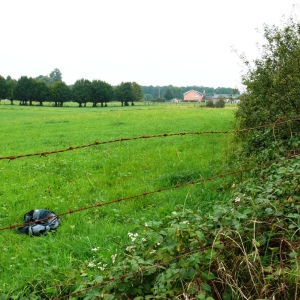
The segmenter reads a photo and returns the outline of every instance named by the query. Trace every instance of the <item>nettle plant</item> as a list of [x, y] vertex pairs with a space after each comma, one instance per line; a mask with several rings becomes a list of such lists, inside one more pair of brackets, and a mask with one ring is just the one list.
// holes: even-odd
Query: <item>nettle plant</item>
[[111, 268], [102, 274], [101, 279], [89, 281], [86, 285], [95, 289], [86, 291], [86, 297], [92, 299], [95, 292], [98, 298], [109, 299], [232, 299], [299, 299], [300, 211], [300, 162], [298, 157], [292, 160], [285, 160], [278, 162], [263, 170], [256, 171], [242, 184], [233, 188], [233, 200], [214, 209], [213, 213], [203, 216], [201, 211], [193, 211], [180, 206], [170, 215], [159, 221], [146, 222], [142, 220], [138, 231], [128, 233], [129, 242], [121, 253], [114, 257], [114, 262]]

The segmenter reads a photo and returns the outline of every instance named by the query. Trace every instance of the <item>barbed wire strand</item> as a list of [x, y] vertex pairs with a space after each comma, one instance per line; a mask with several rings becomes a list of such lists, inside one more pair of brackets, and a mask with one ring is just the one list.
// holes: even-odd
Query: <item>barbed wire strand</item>
[[278, 126], [283, 125], [289, 122], [293, 122], [300, 121], [299, 117], [294, 119], [289, 119], [289, 120], [272, 123], [267, 124], [255, 127], [237, 130], [219, 131], [214, 131], [192, 132], [166, 133], [150, 135], [144, 135], [136, 137], [128, 138], [120, 138], [101, 142], [97, 141], [88, 144], [76, 146], [71, 146], [67, 148], [63, 149], [55, 150], [51, 151], [39, 152], [27, 154], [4, 156], [0, 157], [0, 160], [9, 160], [9, 161], [22, 158], [36, 156], [43, 156], [71, 151], [83, 148], [111, 143], [121, 142], [142, 139], [156, 138], [165, 137], [177, 136], [192, 135], [216, 134], [222, 134], [235, 133], [256, 130], [261, 129], [273, 126]]
[[[168, 190], [175, 189], [187, 186], [201, 183], [206, 181], [210, 181], [228, 176], [233, 175], [252, 170], [258, 168], [258, 169], [269, 166], [274, 163], [281, 161], [296, 158], [299, 156], [296, 154], [287, 157], [283, 159], [279, 159], [274, 161], [245, 168], [217, 175], [207, 178], [203, 178], [196, 180], [167, 187], [139, 194], [126, 197], [123, 197], [102, 203], [97, 203], [93, 205], [88, 206], [75, 209], [68, 209], [70, 210], [56, 215], [59, 216], [58, 217], [87, 210], [112, 204], [130, 200], [137, 198], [143, 197], [157, 193], [163, 192]], [[11, 225], [6, 227], [0, 228], [0, 231], [8, 230], [28, 225], [35, 224], [35, 222], [26, 223]], [[40, 222], [45, 221], [50, 219], [54, 217], [47, 217], [38, 221]]]

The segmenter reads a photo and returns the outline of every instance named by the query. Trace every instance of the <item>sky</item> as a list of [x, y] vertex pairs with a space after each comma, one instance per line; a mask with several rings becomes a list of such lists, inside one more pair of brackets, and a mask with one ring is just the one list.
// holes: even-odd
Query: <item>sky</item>
[[116, 85], [128, 81], [134, 81], [141, 85], [166, 86], [164, 85], [183, 86], [229, 87], [241, 89], [241, 79], [244, 69], [240, 56], [243, 52], [251, 60], [259, 56], [258, 44], [263, 42], [263, 25], [280, 25], [284, 15], [288, 17], [299, 12], [299, 1], [295, 0], [276, 1], [272, 0], [151, 0], [8, 0], [1, 0], [0, 5], [0, 75], [6, 78], [8, 75], [15, 79], [26, 76], [35, 78], [40, 75], [49, 75], [56, 67], [61, 71], [63, 81], [70, 85], [83, 78], [91, 81], [97, 79]]

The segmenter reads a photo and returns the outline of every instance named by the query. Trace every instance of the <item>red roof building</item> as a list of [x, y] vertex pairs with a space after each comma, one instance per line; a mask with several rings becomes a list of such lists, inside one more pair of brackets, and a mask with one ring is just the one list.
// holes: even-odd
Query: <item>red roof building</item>
[[185, 101], [194, 101], [201, 102], [204, 96], [204, 94], [200, 92], [193, 90], [192, 90], [185, 92], [183, 95], [184, 102]]

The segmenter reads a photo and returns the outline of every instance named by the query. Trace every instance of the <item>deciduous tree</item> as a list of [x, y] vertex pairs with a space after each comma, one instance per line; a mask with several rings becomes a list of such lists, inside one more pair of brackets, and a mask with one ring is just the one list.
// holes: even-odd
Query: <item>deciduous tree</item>
[[[132, 87], [135, 98], [134, 101], [141, 101], [143, 98], [143, 93], [140, 85], [135, 82], [132, 82]], [[132, 103], [133, 105], [133, 102]]]
[[51, 94], [51, 99], [54, 103], [55, 106], [63, 106], [64, 103], [71, 100], [71, 92], [69, 87], [63, 82], [56, 82], [50, 86]]
[[20, 105], [26, 105], [29, 100], [30, 102], [30, 104], [33, 99], [33, 88], [34, 80], [33, 78], [29, 78], [26, 76], [22, 76], [17, 82], [16, 86], [14, 90], [14, 99], [19, 100], [20, 100]]
[[56, 82], [62, 82], [62, 74], [58, 68], [55, 68], [49, 75], [50, 80], [50, 84], [52, 84]]
[[99, 80], [93, 80], [91, 84], [91, 90], [92, 94], [91, 97], [93, 104], [94, 107], [95, 105], [96, 107], [97, 103], [101, 103], [101, 106], [106, 106], [108, 102], [112, 101], [114, 98], [114, 91], [113, 87], [109, 84], [103, 81]]
[[174, 96], [172, 90], [169, 88], [167, 88], [164, 93], [164, 99], [168, 101], [174, 98]]
[[91, 83], [89, 80], [85, 79], [81, 79], [76, 81], [72, 88], [72, 91], [73, 101], [78, 103], [80, 108], [81, 107], [83, 103], [85, 107], [86, 105], [86, 103], [92, 101], [92, 90]]
[[44, 102], [50, 102], [51, 100], [51, 92], [50, 88], [45, 82], [41, 81], [35, 81], [34, 86], [35, 90], [34, 91], [34, 101], [35, 101], [39, 102], [40, 106], [42, 106]]
[[14, 96], [14, 92], [17, 84], [17, 82], [14, 78], [13, 80], [10, 76], [7, 76], [6, 80], [7, 86], [7, 99], [10, 100], [12, 105], [13, 105]]
[[127, 106], [129, 105], [128, 102], [132, 102], [135, 101], [135, 95], [132, 86], [131, 82], [122, 82], [122, 83], [115, 87], [115, 97], [117, 101], [120, 101], [122, 106], [124, 105]]
[[6, 99], [8, 95], [8, 88], [7, 83], [5, 79], [5, 78], [0, 75], [0, 100], [2, 99]]

